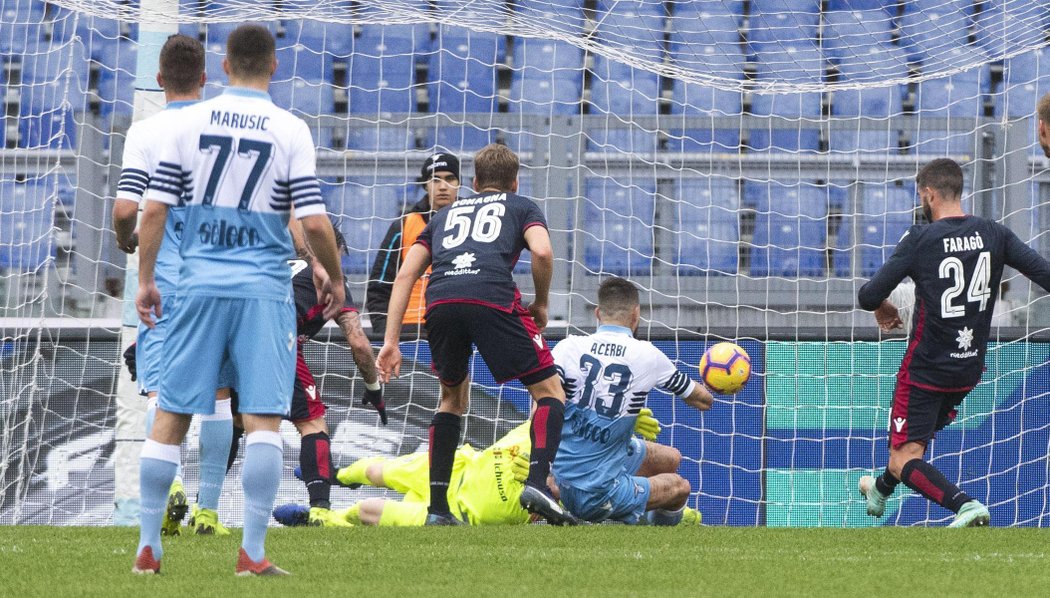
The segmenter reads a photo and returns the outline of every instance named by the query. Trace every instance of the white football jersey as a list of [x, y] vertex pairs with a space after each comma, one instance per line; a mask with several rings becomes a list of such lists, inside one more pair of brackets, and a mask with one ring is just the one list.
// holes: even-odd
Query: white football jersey
[[179, 131], [173, 144], [165, 144], [150, 180], [148, 199], [186, 207], [185, 228], [180, 247], [183, 260], [178, 294], [284, 299], [290, 296], [288, 260], [293, 253], [287, 222], [292, 204], [298, 218], [325, 213], [325, 205], [316, 176], [314, 144], [305, 122], [273, 104], [266, 92], [230, 87], [221, 96], [180, 110]]
[[[146, 192], [152, 172], [156, 171], [159, 161], [159, 153], [166, 139], [171, 139], [179, 127], [180, 109], [197, 103], [192, 101], [170, 102], [165, 108], [149, 117], [134, 123], [128, 130], [125, 141], [122, 160], [122, 169], [117, 188], [116, 199], [141, 203]], [[155, 281], [162, 295], [167, 296], [174, 293], [177, 284], [181, 260], [179, 253], [179, 242], [183, 228], [183, 215], [178, 208], [170, 210], [155, 267]]]
[[553, 348], [552, 353], [567, 396], [567, 400], [562, 440], [554, 464], [554, 473], [558, 481], [579, 488], [599, 488], [614, 480], [621, 472], [628, 454], [628, 445], [639, 412], [645, 405], [649, 392], [654, 388], [660, 388], [672, 394], [684, 397], [691, 393], [695, 383], [685, 374], [677, 369], [671, 360], [650, 342], [635, 339], [626, 327], [603, 325], [595, 333], [588, 336], [568, 336]]

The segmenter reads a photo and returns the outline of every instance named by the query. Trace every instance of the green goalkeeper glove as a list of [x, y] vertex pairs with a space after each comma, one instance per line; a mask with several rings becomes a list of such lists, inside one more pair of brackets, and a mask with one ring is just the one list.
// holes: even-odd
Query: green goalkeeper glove
[[653, 412], [648, 408], [643, 408], [639, 413], [633, 430], [644, 439], [648, 441], [655, 441], [661, 430], [660, 422], [653, 416]]
[[514, 479], [524, 484], [528, 477], [530, 466], [530, 454], [527, 452], [520, 452], [513, 457], [511, 465], [511, 469]]

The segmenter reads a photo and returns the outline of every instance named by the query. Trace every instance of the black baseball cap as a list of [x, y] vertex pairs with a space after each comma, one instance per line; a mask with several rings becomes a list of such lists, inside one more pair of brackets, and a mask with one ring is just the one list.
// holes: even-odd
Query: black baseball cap
[[460, 163], [458, 159], [455, 155], [448, 153], [435, 153], [427, 158], [422, 165], [420, 177], [417, 182], [425, 182], [430, 180], [435, 172], [443, 171], [453, 173], [457, 179], [460, 179]]

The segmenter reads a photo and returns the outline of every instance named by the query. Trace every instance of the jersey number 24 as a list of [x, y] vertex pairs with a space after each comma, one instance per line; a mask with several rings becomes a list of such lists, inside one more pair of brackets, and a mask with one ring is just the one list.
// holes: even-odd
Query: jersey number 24
[[989, 299], [991, 295], [990, 280], [991, 274], [990, 253], [986, 251], [980, 253], [971, 279], [967, 288], [964, 264], [959, 258], [952, 256], [945, 258], [939, 265], [939, 278], [944, 279], [952, 279], [952, 285], [941, 294], [941, 312], [942, 318], [952, 318], [965, 316], [966, 310], [966, 305], [953, 303], [966, 289], [966, 301], [979, 303], [978, 311], [985, 311]]

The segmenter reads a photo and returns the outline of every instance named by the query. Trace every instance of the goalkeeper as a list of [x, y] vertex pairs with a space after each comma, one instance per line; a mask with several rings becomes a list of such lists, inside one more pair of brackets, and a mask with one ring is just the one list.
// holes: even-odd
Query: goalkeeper
[[[483, 452], [464, 444], [456, 452], [448, 498], [456, 517], [472, 525], [505, 525], [530, 523], [534, 517], [520, 506], [518, 499], [528, 474], [530, 441], [529, 436], [529, 423], [525, 421]], [[364, 499], [341, 513], [346, 521], [353, 524], [388, 526], [424, 526], [429, 500], [429, 486], [427, 453], [421, 452], [390, 459], [385, 457], [372, 457], [360, 460], [337, 472], [338, 483], [353, 488], [364, 484], [395, 490], [406, 495], [401, 501], [378, 498]], [[647, 446], [645, 451], [635, 450], [635, 454], [648, 456], [645, 461], [633, 464], [637, 472], [669, 472], [677, 469], [680, 455], [676, 449], [651, 442], [659, 435], [660, 424], [646, 408], [639, 415], [634, 430], [647, 440], [633, 439], [634, 444]], [[286, 504], [274, 509], [274, 518], [285, 526], [306, 525], [308, 521], [308, 508], [302, 505]], [[682, 521], [686, 524], [700, 524], [700, 512], [688, 508]]]

